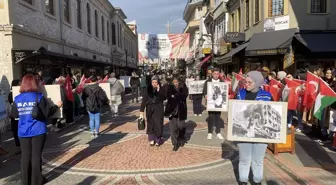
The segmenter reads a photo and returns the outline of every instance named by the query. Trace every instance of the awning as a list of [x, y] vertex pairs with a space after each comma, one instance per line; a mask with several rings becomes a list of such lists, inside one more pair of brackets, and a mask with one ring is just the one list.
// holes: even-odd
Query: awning
[[216, 58], [217, 62], [218, 60], [217, 64], [224, 64], [231, 63], [232, 61], [232, 57], [238, 53], [243, 50], [248, 46], [249, 42], [245, 42], [247, 43], [244, 43], [235, 48], [234, 48], [229, 52], [223, 56]]
[[248, 56], [257, 56], [272, 55], [285, 54], [289, 52], [289, 46], [291, 45], [294, 34], [298, 31], [295, 27], [295, 29], [290, 29], [277, 31], [269, 32], [255, 33], [250, 40], [250, 41], [245, 51], [245, 55]]
[[197, 66], [197, 68], [201, 68], [201, 66], [205, 63], [209, 61], [212, 56], [210, 55], [209, 55], [203, 59]]
[[327, 33], [302, 33], [295, 35], [295, 38], [299, 41], [305, 46], [312, 52], [336, 52], [336, 33], [334, 32], [331, 32]]

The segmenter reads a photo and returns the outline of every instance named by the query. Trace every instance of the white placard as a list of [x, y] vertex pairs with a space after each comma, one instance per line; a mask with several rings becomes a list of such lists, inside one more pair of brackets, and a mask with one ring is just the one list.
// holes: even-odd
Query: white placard
[[125, 88], [129, 88], [130, 86], [130, 80], [131, 76], [120, 76], [120, 81], [123, 80], [124, 84], [123, 84]]
[[229, 84], [226, 82], [207, 82], [207, 111], [215, 111], [224, 112], [228, 111], [228, 100]]
[[203, 91], [205, 80], [201, 80], [197, 81], [189, 81], [188, 85], [189, 93], [190, 94], [203, 94]]

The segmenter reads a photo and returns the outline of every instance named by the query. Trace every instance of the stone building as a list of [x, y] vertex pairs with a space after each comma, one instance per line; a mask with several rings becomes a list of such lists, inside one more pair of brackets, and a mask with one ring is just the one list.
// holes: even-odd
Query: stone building
[[38, 0], [0, 0], [0, 60], [1, 66], [0, 70], [1, 88], [8, 90], [11, 80], [20, 78], [27, 72], [35, 72], [41, 69], [43, 70], [45, 78], [49, 78], [59, 74], [64, 74], [77, 71], [83, 74], [89, 75], [93, 73], [100, 75], [106, 74], [107, 70], [113, 69], [117, 73], [122, 74], [127, 73], [137, 67], [138, 56], [137, 46], [137, 37], [125, 22], [126, 17], [120, 8], [115, 7], [107, 0], [46, 0], [42, 1]]

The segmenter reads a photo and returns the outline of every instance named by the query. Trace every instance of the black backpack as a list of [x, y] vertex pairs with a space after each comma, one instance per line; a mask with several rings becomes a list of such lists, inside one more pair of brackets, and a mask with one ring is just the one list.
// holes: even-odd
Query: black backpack
[[100, 105], [99, 96], [99, 92], [101, 88], [102, 87], [98, 87], [97, 89], [92, 90], [92, 93], [87, 97], [86, 102], [86, 107], [87, 111], [92, 112], [90, 113], [95, 113], [99, 111]]

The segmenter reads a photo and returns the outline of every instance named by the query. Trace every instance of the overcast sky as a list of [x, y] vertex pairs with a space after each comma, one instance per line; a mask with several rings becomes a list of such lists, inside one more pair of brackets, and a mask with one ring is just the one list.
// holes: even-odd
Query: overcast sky
[[187, 0], [109, 0], [114, 7], [119, 7], [123, 10], [127, 17], [127, 21], [131, 21], [136, 20], [138, 29], [138, 33], [156, 33], [154, 34], [163, 33], [167, 33], [167, 24], [169, 20], [171, 26], [170, 33], [182, 33], [186, 25], [185, 21], [182, 18], [183, 13]]

